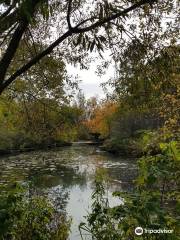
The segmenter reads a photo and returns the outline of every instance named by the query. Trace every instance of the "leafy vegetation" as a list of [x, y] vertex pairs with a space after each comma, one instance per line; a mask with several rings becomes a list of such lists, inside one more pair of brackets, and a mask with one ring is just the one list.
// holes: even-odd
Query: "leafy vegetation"
[[[132, 194], [117, 192], [113, 194], [124, 198], [124, 204], [111, 209], [104, 195], [104, 188], [101, 177], [95, 181], [96, 189], [93, 195], [92, 213], [87, 217], [88, 225], [84, 224], [80, 226], [92, 234], [92, 238], [109, 240], [124, 239], [137, 239], [133, 229], [137, 226], [156, 229], [163, 228], [173, 229], [173, 233], [169, 235], [146, 235], [146, 239], [178, 239], [179, 184], [179, 178], [180, 84], [179, 8], [179, 4], [174, 0], [125, 0], [121, 1], [95, 0], [61, 0], [22, 0], [0, 0], [0, 153], [8, 153], [12, 150], [24, 151], [42, 147], [61, 146], [77, 139], [89, 139], [91, 135], [96, 140], [104, 140], [103, 148], [111, 152], [123, 155], [127, 154], [139, 157], [139, 175], [136, 181], [136, 186]], [[65, 218], [60, 219], [57, 224], [52, 217], [57, 214], [51, 204], [40, 197], [29, 197], [20, 189], [14, 188], [1, 193], [0, 200], [0, 238], [5, 239], [67, 239], [69, 224]], [[88, 69], [89, 65], [94, 59], [90, 53], [94, 51], [98, 53], [101, 59], [101, 66], [98, 66], [98, 72], [101, 76], [113, 59], [116, 66], [116, 76], [107, 83], [114, 89], [113, 94], [107, 94], [107, 100], [99, 101], [95, 96], [87, 101], [81, 91], [75, 101], [71, 99], [78, 87], [77, 81], [73, 82], [66, 72], [66, 64], [70, 63], [75, 65], [79, 64], [82, 69]], [[112, 58], [108, 62], [104, 57], [103, 51], [108, 49]], [[139, 239], [144, 239], [142, 235]]]
[[[118, 70], [119, 77], [109, 83], [114, 86], [113, 98], [116, 105], [116, 113], [112, 113], [111, 118], [109, 138], [104, 145], [105, 149], [113, 152], [134, 154], [138, 156], [144, 153], [144, 143], [143, 139], [147, 138], [148, 132], [156, 132], [156, 135], [168, 135], [176, 139], [179, 134], [179, 98], [179, 89], [180, 85], [179, 78], [180, 74], [179, 67], [179, 46], [166, 47], [157, 57], [146, 62], [146, 59], [138, 59], [136, 53], [132, 52], [132, 49], [126, 50], [120, 61]], [[137, 43], [132, 43], [132, 45], [136, 46]]]
[[[65, 145], [78, 138], [78, 123], [81, 117], [82, 113], [81, 109], [77, 106], [71, 104], [71, 93], [77, 86], [77, 84], [72, 82], [67, 75], [63, 61], [54, 57], [47, 57], [36, 68], [32, 68], [31, 72], [22, 79], [17, 80], [15, 84], [4, 94], [0, 98], [0, 129], [1, 133], [0, 140], [0, 152], [7, 152], [15, 149], [21, 150], [57, 146]], [[16, 68], [19, 60], [22, 56], [23, 45], [22, 47], [16, 62], [12, 67]], [[42, 70], [46, 65], [46, 70], [42, 75]], [[67, 87], [69, 92], [67, 94], [66, 92]]]
[[21, 149], [19, 150], [28, 149], [49, 147], [56, 146], [61, 146], [68, 143], [77, 138], [78, 134], [78, 121], [81, 115], [80, 109], [74, 107], [64, 103], [61, 107], [56, 100], [46, 98], [36, 100], [36, 99], [17, 100], [15, 99], [9, 100], [6, 98], [1, 98], [0, 109], [0, 127], [1, 131], [0, 142], [0, 151], [6, 150]]
[[[93, 239], [149, 239], [179, 239], [179, 202], [180, 196], [178, 190], [179, 187], [180, 155], [176, 142], [172, 141], [168, 143], [161, 143], [158, 145], [160, 150], [160, 154], [151, 155], [151, 151], [149, 148], [149, 154], [143, 157], [139, 161], [139, 175], [136, 181], [136, 186], [133, 193], [114, 192], [114, 196], [118, 197], [122, 200], [123, 198], [124, 203], [114, 207], [110, 208], [108, 201], [105, 194], [105, 183], [102, 176], [96, 178], [95, 183], [96, 187], [92, 197], [93, 201], [92, 208], [92, 212], [87, 217], [87, 224], [81, 222], [80, 229], [91, 233]], [[134, 231], [138, 225], [144, 229], [151, 229], [156, 230], [161, 229], [172, 230], [172, 234], [151, 234], [145, 233], [141, 236], [136, 236]]]
[[28, 189], [20, 185], [14, 184], [12, 185], [1, 189], [0, 202], [0, 239], [39, 239], [37, 240], [53, 239], [64, 240], [68, 238], [70, 223], [62, 212], [58, 212], [53, 206], [45, 197], [35, 196], [30, 196], [28, 193]]
[[[119, 76], [110, 83], [115, 89], [112, 97], [116, 105], [116, 111], [111, 114], [109, 138], [104, 142], [104, 148], [113, 153], [134, 155], [139, 158], [138, 163], [138, 175], [133, 192], [114, 192], [114, 196], [119, 197], [124, 203], [111, 208], [105, 193], [105, 186], [102, 179], [97, 178], [95, 181], [96, 188], [92, 196], [93, 201], [91, 213], [86, 216], [87, 223], [80, 223], [80, 229], [90, 233], [93, 239], [125, 239], [179, 239], [179, 181], [180, 163], [179, 140], [179, 125], [180, 121], [179, 116], [179, 79], [180, 75], [179, 66], [179, 46], [170, 46], [165, 48], [150, 60], [137, 49], [142, 49], [139, 45], [140, 43], [132, 41], [132, 45], [125, 50], [119, 61], [119, 66], [117, 69]], [[144, 233], [139, 237], [134, 231], [138, 226], [144, 229]], [[170, 233], [157, 233], [159, 230], [171, 230]], [[148, 230], [154, 230], [156, 233], [149, 233]], [[95, 128], [98, 129], [98, 124], [95, 124]], [[132, 49], [136, 47], [136, 52]]]
[[[178, 3], [174, 0], [159, 0], [119, 1], [114, 0], [110, 2], [105, 0], [91, 1], [79, 1], [65, 0], [61, 1], [55, 0], [51, 1], [43, 0], [34, 1], [30, 0], [21, 1], [17, 0], [10, 1], [0, 0], [0, 19], [1, 53], [0, 90], [0, 94], [15, 81], [24, 76], [29, 70], [43, 61], [43, 58], [50, 54], [65, 57], [66, 61], [75, 63], [79, 62], [83, 68], [87, 68], [88, 64], [86, 63], [87, 53], [96, 50], [102, 57], [103, 51], [107, 46], [112, 52], [115, 59], [120, 56], [123, 50], [128, 46], [132, 39], [138, 40], [141, 44], [141, 56], [146, 54], [147, 52], [152, 53], [152, 49], [156, 48], [157, 52], [163, 48], [158, 45], [164, 45], [168, 42], [176, 43], [179, 28], [178, 23]], [[25, 55], [29, 55], [21, 60], [16, 68], [11, 67], [15, 64], [19, 48], [25, 42], [24, 49]], [[54, 35], [52, 38], [52, 31]]]
[[[84, 124], [87, 128], [90, 133], [92, 134], [96, 134], [96, 133], [100, 134], [101, 138], [108, 138], [110, 134], [111, 130], [111, 123], [113, 120], [113, 115], [115, 114], [116, 110], [117, 107], [115, 103], [108, 101], [106, 102], [98, 103], [91, 107], [88, 115]], [[91, 99], [92, 102], [94, 100], [92, 99]], [[89, 102], [90, 103], [90, 99]]]

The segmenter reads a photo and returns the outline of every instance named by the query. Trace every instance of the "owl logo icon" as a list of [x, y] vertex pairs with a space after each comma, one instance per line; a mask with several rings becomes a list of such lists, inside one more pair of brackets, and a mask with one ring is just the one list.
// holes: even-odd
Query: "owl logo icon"
[[135, 234], [139, 236], [143, 234], [143, 228], [141, 227], [136, 227], [135, 230]]

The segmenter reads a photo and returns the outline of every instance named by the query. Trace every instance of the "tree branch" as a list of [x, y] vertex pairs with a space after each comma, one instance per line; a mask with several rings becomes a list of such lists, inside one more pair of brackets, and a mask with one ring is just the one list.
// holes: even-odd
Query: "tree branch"
[[1, 20], [8, 15], [13, 8], [13, 5], [9, 6], [7, 10], [3, 13], [0, 15], [0, 20]]
[[71, 24], [70, 19], [71, 10], [72, 0], [69, 0], [68, 3], [67, 17], [67, 21], [69, 30], [73, 29], [72, 28]]
[[[25, 72], [38, 62], [45, 56], [51, 53], [56, 46], [57, 46], [67, 38], [73, 34], [83, 33], [89, 31], [90, 31], [105, 24], [122, 16], [123, 16], [128, 13], [143, 5], [147, 4], [151, 4], [157, 1], [158, 0], [142, 0], [137, 3], [124, 10], [110, 16], [102, 20], [100, 20], [96, 22], [88, 27], [83, 28], [79, 28], [79, 27], [81, 24], [82, 23], [77, 24], [74, 28], [72, 28], [65, 33], [54, 42], [47, 48], [42, 52], [28, 62], [19, 69], [10, 77], [0, 85], [0, 95], [4, 90], [4, 89], [10, 85], [16, 78]], [[71, 0], [69, 3], [69, 10], [70, 11], [70, 6]], [[84, 23], [87, 21], [85, 20], [81, 22]], [[69, 16], [70, 12], [69, 12], [68, 16], [69, 19]]]
[[20, 23], [18, 27], [17, 28], [14, 33], [7, 49], [3, 57], [0, 62], [1, 69], [0, 72], [0, 83], [3, 83], [4, 78], [7, 70], [10, 64], [12, 59], [14, 56], [19, 45], [19, 43], [26, 28], [29, 22], [25, 21], [21, 23]]
[[5, 35], [4, 37], [3, 35], [4, 40], [3, 38], [2, 42], [0, 42], [0, 47], [3, 45], [8, 37], [9, 35], [10, 37], [10, 33], [11, 34], [14, 29], [15, 31], [16, 26], [17, 28], [18, 23], [15, 23], [8, 31]]
[[76, 27], [72, 29], [73, 33], [82, 33], [90, 31], [94, 29], [95, 28], [102, 26], [102, 25], [118, 18], [125, 15], [130, 12], [143, 5], [147, 4], [151, 4], [157, 1], [158, 0], [142, 0], [137, 3], [124, 10], [110, 16], [102, 20], [100, 20], [89, 26], [84, 28], [78, 28], [76, 25]]
[[0, 36], [13, 25], [15, 25], [13, 24], [17, 21], [18, 17], [18, 11], [16, 8], [16, 10], [7, 16], [0, 20]]
[[89, 21], [91, 21], [98, 18], [92, 17], [87, 19], [86, 19], [81, 22], [80, 23], [76, 25], [75, 29], [76, 29], [80, 26], [84, 24]]
[[29, 69], [34, 65], [40, 61], [43, 57], [51, 53], [56, 46], [57, 46], [68, 37], [73, 34], [70, 32], [72, 31], [68, 31], [64, 34], [49, 46], [49, 47], [39, 54], [34, 58], [28, 62], [28, 63], [24, 65], [19, 69], [8, 79], [3, 83], [0, 86], [0, 94], [2, 93], [4, 89], [10, 85], [15, 79], [23, 73], [27, 71]]

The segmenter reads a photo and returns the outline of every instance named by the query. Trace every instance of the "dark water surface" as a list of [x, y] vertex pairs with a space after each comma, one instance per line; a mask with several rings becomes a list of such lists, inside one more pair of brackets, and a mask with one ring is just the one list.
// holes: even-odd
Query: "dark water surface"
[[45, 193], [56, 203], [60, 204], [60, 208], [66, 210], [67, 214], [72, 217], [72, 225], [71, 229], [70, 240], [80, 240], [78, 228], [79, 223], [85, 220], [83, 216], [87, 215], [87, 212], [90, 211], [91, 201], [91, 196], [93, 189], [93, 183], [95, 172], [98, 168], [105, 168], [110, 178], [110, 181], [108, 189], [108, 195], [111, 205], [115, 205], [121, 202], [120, 200], [113, 198], [111, 194], [113, 191], [120, 190], [130, 191], [133, 186], [132, 182], [136, 175], [136, 163], [134, 158], [126, 158], [114, 156], [102, 151], [96, 146], [92, 146], [75, 143], [70, 147], [65, 147], [54, 150], [46, 151], [40, 151], [25, 153], [14, 156], [5, 156], [0, 158], [0, 184], [7, 183], [11, 181], [30, 182], [32, 187], [32, 190], [38, 193]]

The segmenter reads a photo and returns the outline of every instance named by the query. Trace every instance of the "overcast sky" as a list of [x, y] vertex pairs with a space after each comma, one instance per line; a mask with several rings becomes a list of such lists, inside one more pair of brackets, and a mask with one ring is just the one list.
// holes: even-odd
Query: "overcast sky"
[[[105, 96], [105, 94], [100, 84], [103, 83], [107, 82], [110, 78], [114, 77], [114, 71], [113, 64], [109, 66], [110, 67], [106, 70], [106, 74], [100, 77], [95, 73], [97, 65], [95, 63], [91, 63], [91, 68], [90, 66], [89, 70], [82, 70], [78, 67], [75, 67], [71, 65], [67, 65], [67, 68], [68, 74], [75, 76], [78, 75], [78, 77], [81, 81], [79, 85], [80, 88], [84, 93], [87, 99], [88, 98], [97, 95], [100, 97], [98, 98], [104, 98]], [[110, 87], [108, 87], [108, 91], [112, 91]], [[101, 63], [97, 61], [97, 64]]]

